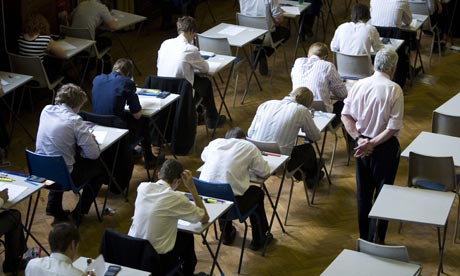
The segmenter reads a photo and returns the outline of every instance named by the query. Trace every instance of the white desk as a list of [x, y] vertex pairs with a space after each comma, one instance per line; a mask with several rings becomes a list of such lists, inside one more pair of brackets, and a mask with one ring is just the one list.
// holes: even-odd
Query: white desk
[[[369, 214], [369, 218], [412, 222], [436, 226], [438, 232], [439, 258], [438, 275], [440, 275], [442, 268], [442, 263], [449, 213], [455, 198], [455, 194], [450, 192], [441, 192], [437, 191], [413, 188], [390, 185], [384, 185], [381, 190]], [[444, 233], [441, 242], [440, 227], [444, 227]]]
[[439, 113], [446, 115], [454, 116], [456, 117], [460, 117], [460, 93], [458, 93], [446, 102], [433, 111]]
[[[390, 38], [388, 42], [389, 43], [384, 44], [386, 49], [387, 48], [397, 51], [401, 47], [404, 42], [404, 40], [400, 39]], [[377, 53], [371, 48], [371, 54], [374, 55]]]
[[446, 156], [452, 156], [456, 167], [460, 167], [460, 138], [446, 135], [428, 132], [421, 132], [406, 148], [401, 154], [402, 157], [409, 158], [409, 152], [413, 152], [429, 156], [441, 157]]
[[90, 47], [96, 43], [96, 41], [67, 36], [63, 39], [55, 41], [56, 44], [63, 49], [64, 49], [66, 55], [66, 59], [69, 59], [81, 52]]
[[[121, 266], [120, 265], [121, 269], [117, 274], [117, 276], [149, 276], [152, 274], [149, 272], [143, 271], [123, 266]], [[87, 259], [92, 259], [90, 258], [81, 256], [77, 260], [73, 262], [73, 266], [74, 266], [82, 271], [85, 271], [87, 267]], [[106, 268], [106, 269], [111, 265], [117, 265], [111, 263], [105, 262]]]
[[[266, 30], [248, 27], [225, 23], [220, 23], [220, 24], [202, 33], [204, 36], [221, 38], [225, 36], [228, 40], [230, 45], [238, 48], [242, 48], [245, 56], [248, 61], [252, 61], [244, 47], [246, 45], [267, 33], [268, 31]], [[255, 69], [254, 65], [249, 62], [251, 69], [251, 73], [248, 79], [247, 78], [247, 83], [243, 97], [242, 104], [246, 95], [248, 91], [252, 76], [254, 76], [256, 80], [260, 90], [262, 90], [260, 83], [255, 73]], [[238, 51], [237, 49], [236, 55], [238, 55]]]
[[[403, 25], [401, 28], [402, 31], [411, 32], [418, 32], [429, 18], [429, 15], [412, 14], [413, 19], [410, 25]], [[420, 62], [420, 65], [424, 74], [424, 69], [422, 60], [421, 55], [421, 44], [422, 32], [420, 31], [418, 36], [416, 39], [416, 54], [413, 66], [415, 68], [417, 68], [417, 60], [421, 61]], [[415, 76], [411, 75], [411, 83], [412, 81]]]
[[141, 72], [133, 59], [130, 55], [133, 45], [135, 45], [138, 40], [139, 35], [142, 28], [143, 22], [148, 18], [143, 16], [142, 16], [122, 11], [113, 9], [111, 12], [112, 15], [117, 22], [117, 27], [114, 31], [118, 31], [134, 25], [138, 23], [141, 23], [136, 34], [135, 39], [131, 40], [130, 44], [128, 48], [126, 48], [120, 37], [115, 32], [115, 36], [119, 42], [126, 56], [133, 61], [133, 64], [137, 71], [140, 76]]
[[[215, 56], [209, 58], [207, 61], [209, 65], [209, 70], [207, 74], [212, 77], [213, 80], [221, 101], [218, 111], [218, 117], [221, 115], [222, 109], [224, 106], [230, 121], [233, 121], [228, 108], [225, 102], [225, 98], [226, 96], [233, 71], [234, 61], [237, 57], [216, 54]], [[224, 69], [229, 66], [231, 67], [229, 71], [227, 79], [223, 93], [219, 87], [215, 77], [220, 71]], [[213, 130], [211, 137], [212, 139], [214, 136], [217, 128], [216, 126]]]
[[[203, 242], [206, 246], [210, 254], [213, 259], [213, 263], [211, 269], [210, 275], [213, 275], [214, 268], [216, 264], [222, 276], [223, 272], [217, 261], [219, 251], [221, 246], [222, 240], [222, 235], [220, 235], [219, 242], [214, 254], [206, 239], [204, 232], [232, 207], [234, 203], [230, 201], [216, 199], [217, 203], [206, 203], [204, 200], [203, 202], [209, 216], [209, 220], [207, 224], [196, 223], [194, 224], [181, 220], [178, 221], [178, 230], [189, 233], [201, 235]], [[209, 198], [209, 197], [200, 196], [204, 199]]]
[[[294, 54], [293, 61], [294, 63], [297, 55], [298, 48], [301, 38], [302, 31], [304, 19], [303, 12], [312, 4], [309, 2], [305, 2], [300, 5], [298, 1], [286, 0], [280, 0], [279, 2], [281, 9], [284, 11], [283, 16], [291, 20], [294, 20], [299, 17], [299, 23], [298, 27], [294, 21], [294, 25], [297, 32], [297, 37], [295, 49]], [[307, 55], [306, 49], [302, 43], [302, 45], [303, 49], [306, 57]]]
[[[177, 94], [170, 93], [167, 97], [163, 99], [153, 96], [142, 95], [138, 95], [141, 106], [142, 106], [142, 111], [141, 109], [142, 116], [150, 118], [154, 116], [166, 108], [177, 100], [181, 97]], [[126, 104], [125, 109], [125, 111], [129, 112], [129, 108]], [[138, 92], [143, 89], [141, 88], [137, 88], [137, 92]]]
[[23, 85], [29, 81], [33, 79], [33, 76], [19, 74], [1, 71], [0, 72], [0, 80], [3, 87], [3, 94], [0, 94], [0, 98], [1, 97], [6, 94]]
[[324, 276], [351, 275], [356, 276], [389, 276], [387, 275], [396, 276], [405, 276], [416, 275], [420, 268], [418, 265], [375, 256], [355, 251], [344, 249], [324, 271], [321, 275]]

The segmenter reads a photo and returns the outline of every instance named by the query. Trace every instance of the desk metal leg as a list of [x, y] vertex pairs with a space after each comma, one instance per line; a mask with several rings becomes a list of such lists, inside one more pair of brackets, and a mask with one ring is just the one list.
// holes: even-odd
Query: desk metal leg
[[134, 66], [139, 75], [141, 75], [142, 74], [140, 70], [133, 59], [132, 58], [129, 53], [131, 50], [134, 44], [137, 40], [143, 25], [143, 22], [141, 22], [136, 35], [135, 39], [131, 41], [131, 43], [129, 47], [129, 51], [126, 47], [119, 36], [115, 32], [115, 37], [116, 37], [120, 44], [120, 45], [128, 58], [131, 60], [132, 60]]
[[316, 175], [315, 178], [315, 184], [313, 188], [312, 196], [311, 200], [311, 204], [314, 204], [314, 199], [316, 194], [316, 190], [318, 186], [320, 181], [319, 176], [321, 169], [324, 169], [326, 177], [330, 188], [331, 182], [330, 177], [323, 160], [323, 154], [326, 141], [326, 139], [328, 131], [326, 130], [324, 133], [323, 142], [320, 150], [318, 145], [316, 141], [314, 142], [316, 149], [319, 154], [318, 166], [318, 170]]
[[[302, 31], [304, 22], [305, 15], [305, 11], [304, 13], [302, 13], [299, 21], [299, 25], [297, 28], [295, 21], [294, 24], [295, 28], [296, 26], [297, 34], [297, 38], [296, 43], [293, 60], [293, 65], [296, 59], [298, 49], [301, 38]], [[306, 56], [307, 56], [307, 53], [304, 45], [302, 42], [302, 47]]]
[[246, 58], [247, 59], [251, 69], [251, 73], [247, 81], [247, 83], [243, 96], [241, 103], [242, 104], [244, 104], [244, 101], [247, 94], [249, 90], [250, 83], [252, 78], [252, 76], [254, 76], [258, 85], [260, 90], [262, 91], [263, 90], [258, 79], [256, 74], [255, 73], [256, 68], [260, 54], [261, 48], [259, 50], [256, 56], [254, 64], [252, 63], [250, 58], [248, 55], [248, 54], [244, 48], [243, 49], [244, 53]]
[[[233, 71], [234, 65], [234, 63], [232, 63], [225, 87], [223, 94], [222, 93], [219, 87], [215, 78], [213, 76], [213, 80], [215, 84], [217, 90], [221, 100], [220, 106], [218, 112], [218, 118], [220, 117], [222, 110], [223, 107], [225, 107], [225, 109], [229, 118], [230, 121], [232, 121], [232, 119], [228, 108], [225, 102], [225, 98], [228, 90], [228, 88]], [[214, 127], [211, 137], [212, 138], [214, 137], [217, 127]]]
[[331, 19], [335, 30], [337, 27], [337, 26], [334, 15], [332, 10], [333, 0], [326, 0], [325, 2], [328, 10], [326, 20], [326, 26], [328, 25], [329, 19], [330, 17]]
[[[215, 255], [213, 254], [211, 249], [208, 243], [207, 244], [206, 236], [202, 234], [201, 234], [203, 241], [207, 247], [213, 259], [213, 262], [210, 273], [209, 275], [213, 276], [213, 272], [216, 265], [217, 266], [221, 275], [225, 275], [224, 274], [220, 266], [217, 261], [219, 251], [222, 243], [222, 239], [223, 235], [222, 234], [220, 235], [218, 244]], [[222, 229], [226, 229], [227, 223], [231, 223], [232, 222], [227, 219], [225, 222], [224, 228]], [[227, 213], [227, 217], [229, 217], [230, 211], [230, 209]], [[215, 223], [214, 221], [214, 227], [216, 222], [217, 224], [217, 219]], [[218, 232], [215, 229], [216, 233]]]
[[444, 250], [446, 238], [447, 229], [448, 225], [448, 221], [446, 221], [446, 225], [445, 223], [442, 240], [441, 242], [440, 229], [440, 227], [437, 227], [438, 244], [439, 254], [438, 272], [437, 273], [438, 276], [442, 273], [444, 273], [443, 268], [443, 260]]
[[[28, 208], [27, 210], [25, 224], [20, 224], [24, 227], [23, 228], [26, 233], [25, 242], [25, 244], [27, 244], [28, 238], [31, 237], [40, 248], [48, 255], [50, 255], [50, 253], [44, 247], [36, 238], [32, 233], [31, 230], [36, 210], [40, 196], [40, 191], [38, 191], [37, 194], [33, 209], [32, 210], [32, 214], [30, 214], [31, 210], [32, 200], [32, 195], [29, 199]], [[30, 216], [30, 221], [29, 219]]]
[[[20, 126], [25, 132], [33, 142], [37, 141], [35, 139], [35, 138], [27, 129], [21, 122], [17, 114], [14, 112], [12, 107], [8, 105], [8, 104], [4, 98], [2, 97], [0, 97], [0, 98], [10, 113], [10, 118], [13, 118], [15, 122], [17, 122]], [[11, 122], [10, 136], [12, 136], [12, 135], [14, 128], [14, 122]], [[12, 96], [14, 100], [14, 93]], [[23, 88], [23, 92], [24, 94], [24, 90]]]

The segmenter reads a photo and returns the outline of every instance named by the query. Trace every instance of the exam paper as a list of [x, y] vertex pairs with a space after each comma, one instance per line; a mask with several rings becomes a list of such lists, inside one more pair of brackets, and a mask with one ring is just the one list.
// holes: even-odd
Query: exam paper
[[292, 6], [281, 6], [281, 9], [284, 10], [285, 13], [290, 14], [296, 15], [300, 15], [300, 9], [298, 7]]
[[8, 85], [10, 83], [6, 81], [7, 80], [1, 79], [1, 84], [4, 86]]
[[73, 45], [65, 41], [61, 40], [56, 42], [59, 46], [60, 47], [64, 50], [66, 50], [64, 51], [73, 50], [77, 48]]
[[102, 255], [99, 255], [98, 257], [91, 262], [92, 263], [88, 265], [85, 271], [87, 272], [90, 271], [94, 271], [95, 275], [99, 276], [100, 275], [104, 275], [106, 271], [106, 265], [104, 259]]
[[179, 226], [180, 225], [187, 226], [191, 225], [191, 223], [180, 219], [178, 221]]
[[220, 34], [226, 35], [233, 36], [237, 35], [246, 29], [245, 27], [237, 26], [233, 26], [233, 25], [225, 28], [218, 32]]
[[107, 131], [98, 131], [96, 130], [91, 133], [95, 136], [97, 142], [99, 145], [103, 144], [104, 141], [107, 134]]
[[10, 182], [4, 183], [6, 182], [0, 182], [0, 191], [5, 190], [3, 189], [8, 189], [8, 201], [15, 201], [13, 200], [28, 188], [26, 187], [13, 184], [15, 182]]
[[139, 100], [142, 107], [142, 109], [159, 109], [160, 107], [161, 101], [162, 99], [157, 97], [151, 96], [139, 96]]

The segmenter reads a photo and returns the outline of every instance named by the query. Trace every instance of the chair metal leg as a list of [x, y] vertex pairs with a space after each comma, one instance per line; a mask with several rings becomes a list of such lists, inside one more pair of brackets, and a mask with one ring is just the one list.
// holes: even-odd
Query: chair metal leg
[[334, 146], [330, 162], [329, 173], [330, 177], [332, 174], [332, 170], [335, 156], [338, 139], [338, 136], [336, 132], [333, 134], [335, 135], [335, 139]]
[[460, 195], [459, 198], [459, 202], [457, 206], [457, 212], [455, 224], [454, 229], [453, 243], [455, 244], [457, 239], [457, 235], [459, 219], [460, 211]]

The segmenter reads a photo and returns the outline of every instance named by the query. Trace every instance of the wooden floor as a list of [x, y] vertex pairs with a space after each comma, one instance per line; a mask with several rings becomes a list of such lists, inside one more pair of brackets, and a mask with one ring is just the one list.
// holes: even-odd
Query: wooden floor
[[[347, 167], [344, 140], [340, 137], [336, 159], [333, 170], [331, 187], [323, 180], [317, 194], [315, 205], [308, 207], [302, 185], [295, 183], [293, 199], [285, 234], [276, 221], [273, 228], [274, 241], [269, 247], [265, 258], [259, 253], [246, 249], [243, 262], [242, 275], [319, 275], [344, 248], [353, 249], [358, 236], [355, 193], [355, 165], [353, 160]], [[429, 37], [425, 35], [422, 39], [424, 46], [423, 51], [426, 73], [417, 78], [412, 87], [408, 83], [405, 88], [405, 108], [404, 127], [401, 132], [400, 142], [403, 150], [421, 130], [431, 130], [431, 111], [460, 91], [460, 54], [448, 50], [442, 57], [434, 56], [431, 68], [427, 59]], [[269, 69], [274, 78], [259, 76], [264, 91], [259, 91], [254, 82], [244, 105], [239, 104], [243, 88], [244, 70], [240, 73], [237, 104], [231, 108], [233, 88], [232, 83], [226, 101], [229, 105], [233, 120], [216, 132], [219, 138], [233, 125], [247, 129], [259, 104], [270, 99], [280, 99], [291, 90], [290, 72], [285, 72], [281, 53], [273, 67], [269, 58]], [[145, 172], [139, 162], [136, 166], [130, 189], [129, 202], [124, 202], [119, 196], [110, 196], [109, 206], [115, 210], [115, 214], [104, 218], [102, 223], [97, 222], [94, 209], [85, 217], [80, 229], [82, 237], [80, 252], [82, 256], [97, 257], [100, 239], [105, 228], [110, 227], [122, 232], [128, 231], [138, 184], [146, 179]], [[423, 264], [423, 275], [432, 275], [436, 274], [438, 257], [436, 229], [432, 227], [406, 223], [401, 234], [397, 234], [397, 223], [390, 223], [386, 243], [407, 245], [412, 259]], [[176, 36], [174, 31], [164, 32], [159, 30], [159, 18], [146, 22], [132, 53], [133, 58], [144, 74], [134, 77], [140, 86], [147, 75], [156, 73], [156, 52], [164, 39]], [[26, 172], [24, 148], [34, 149], [34, 143], [16, 126], [10, 149], [11, 170]], [[243, 228], [239, 223], [234, 223], [238, 229], [238, 236], [233, 246], [222, 246], [219, 262], [226, 275], [236, 275]], [[453, 227], [449, 227], [444, 260], [444, 270], [447, 275], [460, 275], [460, 244], [452, 244]], [[32, 233], [48, 248], [47, 237], [52, 219], [44, 213], [48, 193], [42, 192]], [[34, 110], [27, 108], [21, 111], [21, 120], [32, 133], [36, 134], [39, 112], [49, 99], [34, 95]], [[179, 157], [186, 167], [195, 172], [201, 162], [199, 157], [202, 149], [209, 141], [203, 126], [198, 127], [196, 152], [186, 157]], [[231, 0], [223, 1], [211, 0], [212, 10], [219, 22], [234, 22], [236, 8]], [[195, 247], [198, 258], [197, 271], [209, 271], [211, 260], [210, 256], [197, 236]], [[198, 7], [197, 16], [201, 32], [214, 25], [205, 4]], [[401, 159], [396, 184], [405, 186], [407, 177], [407, 160]], [[288, 181], [282, 191], [279, 209], [280, 216], [284, 219], [290, 184]], [[337, 21], [344, 22], [346, 17], [343, 1], [336, 1], [333, 10]], [[281, 180], [276, 177], [271, 177], [267, 183], [273, 198]], [[330, 160], [334, 136], [329, 135], [325, 152], [326, 163]], [[292, 60], [295, 41], [292, 37], [287, 46], [288, 62]], [[112, 54], [114, 59], [122, 56], [119, 45], [115, 42]], [[134, 39], [134, 32], [125, 32], [120, 36], [125, 42]], [[70, 209], [74, 206], [75, 198], [69, 194], [66, 198], [66, 207]], [[450, 216], [449, 225], [454, 226], [457, 199]], [[333, 27], [329, 26], [326, 43], [330, 42]], [[271, 216], [271, 209], [266, 201], [267, 216]], [[210, 235], [209, 240], [213, 248], [217, 243]], [[25, 213], [26, 204], [17, 207]], [[90, 81], [85, 88], [90, 92]], [[310, 40], [305, 43], [306, 48], [311, 44]], [[102, 197], [97, 199], [102, 203]], [[35, 245], [29, 241], [29, 246]], [[42, 97], [48, 96], [43, 92]]]

